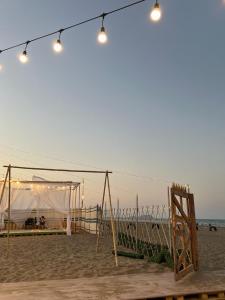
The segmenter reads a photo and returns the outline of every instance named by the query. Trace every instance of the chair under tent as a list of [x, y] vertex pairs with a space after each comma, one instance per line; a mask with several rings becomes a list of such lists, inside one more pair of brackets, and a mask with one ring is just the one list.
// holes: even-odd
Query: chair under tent
[[80, 183], [71, 181], [51, 181], [45, 180], [39, 177], [33, 176], [32, 181], [23, 181], [11, 180], [11, 188], [10, 204], [8, 195], [9, 189], [8, 184], [3, 181], [0, 181], [1, 200], [0, 205], [0, 235], [7, 234], [7, 232], [11, 234], [16, 234], [29, 231], [33, 233], [31, 234], [48, 232], [65, 233], [70, 236], [72, 231], [76, 231], [77, 224], [76, 220], [79, 220], [80, 202]]

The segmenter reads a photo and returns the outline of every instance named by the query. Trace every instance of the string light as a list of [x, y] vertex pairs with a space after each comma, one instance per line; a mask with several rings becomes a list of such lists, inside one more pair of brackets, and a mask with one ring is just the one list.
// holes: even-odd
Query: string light
[[64, 30], [65, 29], [60, 29], [59, 31], [59, 35], [58, 39], [54, 42], [53, 47], [54, 51], [58, 53], [62, 52], [63, 48], [63, 46], [61, 42], [61, 35]]
[[[105, 16], [108, 15], [116, 13], [134, 6], [146, 1], [148, 0], [139, 0], [134, 2], [107, 12], [82, 21], [59, 30], [42, 35], [29, 40], [29, 41], [16, 44], [4, 49], [0, 49], [0, 53], [8, 51], [22, 46], [25, 45], [25, 50], [19, 55], [19, 59], [21, 63], [26, 63], [30, 60], [27, 54], [27, 47], [29, 43], [32, 43], [37, 41], [59, 33], [59, 37], [58, 38], [53, 44], [53, 48], [55, 52], [60, 52], [63, 50], [63, 46], [60, 38], [63, 31], [71, 29], [80, 26], [84, 24], [101, 18], [102, 20], [102, 25], [100, 31], [98, 32], [97, 39], [100, 44], [104, 44], [108, 42], [108, 37], [105, 28], [103, 24]], [[155, 22], [159, 21], [161, 18], [161, 11], [160, 6], [158, 2], [158, 0], [156, 0], [156, 2], [150, 14], [151, 19]], [[2, 70], [2, 66], [0, 64], [0, 71]]]
[[102, 25], [100, 31], [99, 31], [97, 39], [100, 44], [106, 44], [108, 40], [108, 38], [104, 25], [104, 19], [106, 14], [103, 13], [102, 16]]
[[19, 55], [19, 58], [20, 62], [24, 64], [28, 62], [29, 60], [29, 58], [27, 54], [27, 47], [30, 42], [31, 41], [27, 41], [26, 44], [24, 51], [23, 50], [22, 54]]
[[157, 0], [156, 1], [156, 2], [153, 7], [150, 14], [150, 17], [153, 22], [158, 22], [161, 18], [161, 9], [159, 4]]

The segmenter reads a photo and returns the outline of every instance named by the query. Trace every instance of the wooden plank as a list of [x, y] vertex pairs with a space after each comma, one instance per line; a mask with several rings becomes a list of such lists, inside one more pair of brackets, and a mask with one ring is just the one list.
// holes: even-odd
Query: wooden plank
[[176, 300], [184, 300], [184, 296], [178, 296], [177, 295]]
[[204, 300], [208, 299], [208, 294], [207, 293], [203, 293], [200, 295], [200, 299]]
[[181, 216], [176, 214], [175, 216], [177, 223], [179, 220], [182, 224], [184, 222], [184, 218]]
[[175, 274], [175, 280], [177, 281], [184, 277], [185, 276], [189, 273], [193, 271], [194, 269], [193, 270], [193, 265], [189, 265], [186, 269], [184, 269], [178, 273]]
[[196, 227], [195, 214], [194, 202], [194, 198], [193, 194], [189, 194], [189, 199], [190, 213], [190, 217], [192, 221], [191, 222], [191, 229], [190, 227], [191, 233], [191, 246], [192, 260], [194, 265], [194, 269], [196, 272], [199, 268], [198, 250], [197, 235]]
[[[171, 189], [171, 202], [173, 233], [174, 265], [175, 280], [179, 280], [185, 276], [190, 272], [197, 269], [197, 265], [198, 261], [197, 256], [197, 248], [196, 225], [195, 221], [194, 200], [193, 194], [190, 194], [181, 189], [177, 188]], [[183, 208], [185, 203], [183, 203], [182, 197], [186, 199], [187, 211], [187, 215]], [[182, 250], [180, 254], [177, 251], [177, 247]], [[180, 196], [179, 201], [175, 196]], [[181, 215], [176, 214], [178, 210]], [[180, 271], [182, 265], [184, 269]], [[195, 265], [192, 263], [195, 262]]]
[[181, 207], [179, 203], [174, 194], [172, 194], [172, 202], [174, 202], [177, 208], [188, 225], [189, 225], [189, 220], [185, 213]]
[[176, 268], [177, 264], [177, 260], [176, 245], [176, 218], [175, 220], [176, 214], [176, 208], [175, 204], [172, 200], [172, 195], [170, 192], [171, 198], [171, 204], [172, 220], [172, 242], [173, 252], [174, 268], [174, 273], [176, 277], [177, 270]]
[[171, 193], [176, 194], [176, 195], [186, 199], [188, 198], [187, 192], [183, 191], [179, 189], [178, 189], [172, 187], [171, 189]]
[[225, 292], [218, 292], [217, 295], [218, 298], [225, 298]]

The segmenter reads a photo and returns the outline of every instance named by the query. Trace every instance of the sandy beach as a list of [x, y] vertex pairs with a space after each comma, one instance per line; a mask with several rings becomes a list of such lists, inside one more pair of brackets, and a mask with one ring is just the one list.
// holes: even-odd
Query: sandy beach
[[207, 271], [224, 270], [225, 268], [225, 228], [219, 228], [218, 231], [214, 232], [208, 230], [208, 228], [206, 228], [203, 230], [198, 231], [199, 256], [200, 270], [203, 271]]
[[[0, 263], [1, 267], [0, 278], [0, 282], [34, 281], [39, 280], [68, 279], [72, 279], [85, 277], [89, 278], [91, 277], [146, 273], [170, 272], [170, 269], [164, 265], [149, 263], [146, 259], [140, 260], [123, 257], [119, 257], [119, 267], [115, 268], [114, 258], [111, 252], [112, 248], [111, 240], [107, 239], [103, 241], [103, 245], [98, 253], [95, 252], [96, 242], [96, 235], [82, 233], [74, 235], [70, 237], [62, 235], [39, 236], [21, 237], [10, 237], [9, 254], [7, 257], [7, 238], [0, 238]], [[200, 270], [205, 271], [220, 270], [225, 268], [225, 230], [222, 229], [216, 232], [210, 232], [207, 230], [200, 230], [198, 233], [200, 264]]]
[[7, 258], [7, 238], [0, 239], [0, 249], [1, 253], [0, 260], [1, 269], [0, 276], [0, 282], [32, 281], [35, 280], [60, 279], [70, 279], [84, 277], [91, 277], [122, 274], [136, 274], [140, 272], [161, 272], [169, 269], [161, 265], [147, 263], [147, 260], [136, 260], [123, 257], [119, 257], [120, 268], [116, 268], [114, 259], [112, 252], [111, 240], [105, 240], [98, 253], [96, 253], [96, 236], [89, 234], [77, 234], [70, 237], [63, 235], [37, 236], [25, 237], [15, 237], [10, 238], [10, 246], [9, 255]]

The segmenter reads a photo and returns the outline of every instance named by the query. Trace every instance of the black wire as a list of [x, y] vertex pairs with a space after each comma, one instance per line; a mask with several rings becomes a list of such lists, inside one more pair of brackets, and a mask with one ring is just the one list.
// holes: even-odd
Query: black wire
[[125, 6], [112, 10], [102, 14], [85, 20], [75, 24], [69, 26], [53, 32], [31, 39], [25, 42], [19, 43], [4, 49], [0, 50], [0, 53], [5, 52], [12, 49], [19, 47], [23, 45], [27, 45], [26, 46], [32, 42], [48, 37], [54, 35], [58, 33], [61, 35], [62, 32], [66, 30], [73, 29], [71, 28], [77, 27], [84, 24], [95, 20], [100, 18], [104, 19], [105, 16], [115, 13], [128, 8], [132, 6], [137, 5], [141, 3], [147, 1], [145, 0], [140, 0], [135, 2], [134, 2]]

